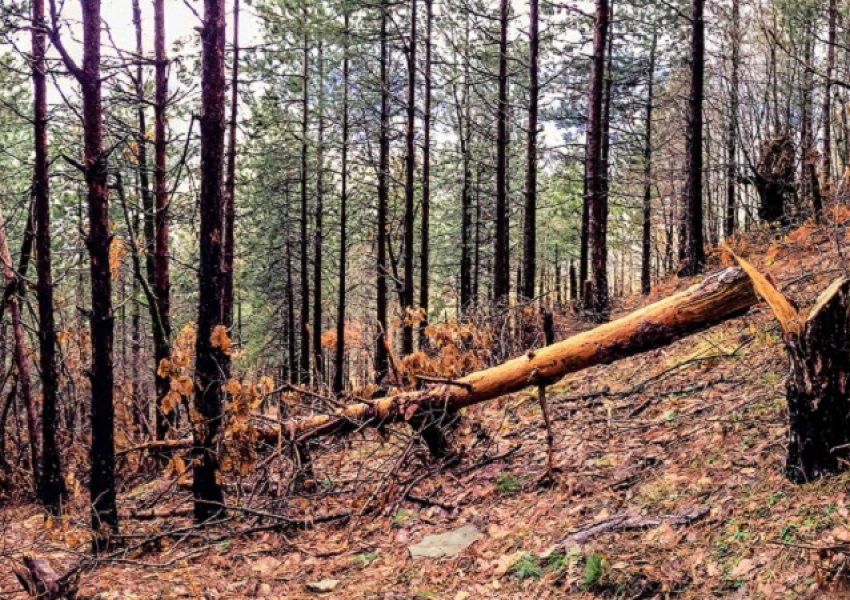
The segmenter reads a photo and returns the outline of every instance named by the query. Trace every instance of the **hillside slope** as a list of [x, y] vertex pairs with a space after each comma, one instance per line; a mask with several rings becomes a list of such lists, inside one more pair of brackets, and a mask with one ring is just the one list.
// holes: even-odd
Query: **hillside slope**
[[[529, 391], [474, 407], [463, 414], [454, 442], [463, 451], [459, 463], [432, 474], [420, 447], [399, 437], [356, 436], [316, 460], [317, 493], [288, 501], [287, 508], [305, 515], [347, 515], [337, 522], [302, 528], [265, 520], [262, 512], [246, 510], [242, 518], [199, 536], [189, 528], [168, 538], [153, 538], [154, 530], [189, 526], [184, 517], [125, 525], [130, 540], [146, 540], [145, 551], [118, 555], [82, 575], [82, 591], [100, 598], [307, 598], [322, 594], [305, 586], [324, 580], [325, 597], [404, 598], [665, 597], [704, 598], [708, 596], [752, 598], [846, 597], [850, 521], [849, 474], [803, 486], [792, 485], [782, 476], [785, 436], [784, 382], [787, 365], [776, 322], [761, 304], [744, 316], [654, 352], [571, 375], [549, 389], [554, 423], [557, 473], [554, 485], [544, 481], [547, 441], [535, 393]], [[846, 272], [847, 210], [835, 209], [830, 226], [804, 225], [786, 235], [764, 231], [751, 234], [733, 244], [803, 307], [811, 303], [829, 281]], [[77, 560], [69, 548], [83, 548], [84, 509], [78, 500], [79, 520], [46, 524], [33, 506], [4, 509], [0, 514], [3, 538], [0, 592], [10, 595], [17, 587], [7, 568], [13, 557], [29, 552], [67, 566]], [[442, 534], [471, 524], [481, 537], [453, 558], [411, 558], [409, 547], [431, 534]], [[629, 297], [621, 312], [669, 294], [691, 281], [671, 280], [657, 287], [650, 298]], [[132, 488], [122, 499], [157, 494], [171, 485], [158, 481]], [[622, 517], [630, 519], [625, 530], [603, 530]], [[564, 331], [584, 326], [565, 317], [558, 322]], [[252, 495], [249, 485], [236, 493]]]

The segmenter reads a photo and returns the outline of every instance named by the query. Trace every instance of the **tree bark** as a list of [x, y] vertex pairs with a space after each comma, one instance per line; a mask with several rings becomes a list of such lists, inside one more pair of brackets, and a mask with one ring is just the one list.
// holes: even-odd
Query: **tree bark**
[[687, 183], [683, 208], [685, 208], [685, 249], [682, 273], [686, 275], [694, 275], [701, 272], [705, 265], [705, 252], [703, 236], [703, 211], [702, 202], [703, 180], [702, 174], [703, 164], [703, 116], [705, 44], [704, 37], [704, 0], [692, 0], [691, 78], [688, 111], [686, 150], [687, 156]]
[[606, 57], [606, 42], [608, 33], [609, 7], [607, 0], [596, 0], [593, 45], [593, 54], [588, 115], [587, 140], [587, 169], [590, 199], [588, 229], [588, 241], [591, 253], [592, 269], [592, 298], [584, 301], [590, 300], [593, 319], [601, 322], [609, 319], [610, 309], [607, 275], [607, 198], [604, 191], [602, 151], [603, 139], [603, 102], [605, 83]]
[[529, 83], [527, 149], [526, 192], [524, 212], [523, 239], [523, 252], [522, 295], [525, 299], [533, 299], [536, 277], [536, 261], [537, 245], [536, 241], [537, 215], [537, 142], [539, 85], [538, 80], [539, 45], [539, 31], [538, 0], [530, 0], [529, 7]]
[[[832, 127], [831, 120], [832, 80], [835, 64], [836, 31], [837, 11], [837, 0], [829, 0], [828, 17], [827, 60], [825, 78], [822, 114], [823, 124], [823, 143], [821, 171], [821, 191], [825, 194], [830, 193], [831, 185]], [[815, 210], [815, 217], [820, 219], [821, 205], [816, 205]]]
[[376, 303], [377, 330], [374, 365], [376, 383], [381, 384], [387, 376], [389, 365], [389, 358], [387, 342], [387, 277], [388, 273], [387, 256], [387, 216], [389, 196], [389, 153], [390, 149], [389, 130], [389, 78], [388, 74], [389, 44], [387, 28], [389, 16], [389, 0], [383, 0], [381, 6], [380, 47], [380, 84], [381, 105], [380, 112], [379, 155], [377, 225]]
[[[234, 264], [235, 242], [235, 179], [238, 100], [239, 50], [239, 22], [240, 0], [233, 0], [232, 60], [230, 86], [230, 112], [226, 172], [225, 177], [223, 218], [224, 230], [223, 253], [223, 315], [224, 323], [228, 330], [232, 330], [234, 321], [233, 309], [234, 305]], [[227, 361], [225, 373], [229, 374], [229, 360]]]
[[347, 215], [348, 193], [348, 161], [349, 139], [349, 93], [350, 61], [349, 57], [351, 32], [350, 27], [350, 13], [346, 9], [344, 17], [343, 84], [341, 171], [340, 220], [340, 248], [337, 317], [336, 330], [334, 389], [335, 394], [340, 395], [344, 390], [346, 297], [347, 285]]
[[176, 425], [176, 411], [165, 415], [162, 409], [163, 400], [170, 390], [170, 378], [159, 374], [158, 368], [162, 361], [170, 358], [171, 352], [170, 279], [169, 256], [170, 205], [167, 187], [167, 152], [166, 111], [168, 99], [167, 67], [168, 61], [165, 51], [165, 21], [164, 0], [154, 0], [155, 91], [154, 112], [154, 164], [155, 225], [156, 231], [154, 258], [155, 265], [154, 290], [159, 318], [158, 320], [162, 335], [154, 339], [156, 406], [156, 439], [164, 439], [169, 427]]
[[430, 171], [431, 147], [431, 127], [432, 79], [432, 38], [433, 16], [433, 0], [425, 0], [426, 13], [424, 93], [422, 179], [420, 253], [420, 294], [419, 307], [423, 314], [419, 330], [420, 348], [424, 348], [426, 344], [426, 338], [425, 331], [428, 325], [429, 298], [430, 256], [430, 213], [431, 191]]
[[318, 76], [320, 83], [318, 95], [317, 118], [318, 127], [316, 161], [316, 198], [314, 216], [313, 311], [312, 344], [315, 379], [316, 386], [320, 385], [324, 379], [323, 356], [321, 339], [322, 333], [322, 266], [323, 241], [324, 157], [324, 64], [323, 45], [321, 39], [318, 44]]
[[213, 335], [217, 327], [224, 327], [222, 310], [224, 281], [222, 256], [223, 181], [225, 124], [225, 15], [224, 0], [205, 0], [203, 28], [201, 32], [202, 48], [202, 107], [200, 120], [201, 150], [199, 308], [197, 326], [194, 407], [200, 419], [193, 423], [193, 477], [194, 517], [197, 522], [205, 522], [221, 514], [224, 495], [219, 480], [219, 463], [217, 446], [223, 413], [222, 378], [220, 367], [226, 359], [221, 343], [213, 343]]
[[655, 62], [656, 58], [657, 32], [653, 31], [652, 36], [647, 77], [647, 96], [644, 145], [644, 171], [643, 220], [642, 243], [641, 290], [644, 295], [649, 294], [651, 287], [651, 221], [652, 211], [651, 207], [652, 193], [652, 141], [653, 123]]
[[304, 385], [310, 381], [310, 334], [309, 329], [310, 321], [309, 316], [310, 304], [308, 262], [308, 193], [307, 189], [308, 171], [308, 150], [309, 146], [308, 133], [309, 111], [309, 42], [307, 5], [305, 2], [303, 10], [302, 108], [301, 139], [300, 208], [300, 284], [301, 308], [299, 317], [300, 323], [300, 345], [298, 381]]
[[507, 169], [508, 159], [508, 91], [507, 46], [509, 6], [509, 0], [500, 0], [500, 9], [499, 14], [500, 32], [498, 70], [497, 129], [496, 150], [497, 154], [496, 177], [496, 197], [495, 218], [493, 292], [494, 301], [498, 304], [507, 304], [510, 287], [510, 256], [507, 195], [508, 177]]
[[402, 356], [413, 353], [413, 325], [411, 319], [414, 301], [414, 272], [415, 178], [416, 158], [415, 135], [415, 123], [417, 18], [417, 0], [410, 0], [410, 36], [408, 44], [407, 118], [406, 143], [405, 198], [404, 225], [404, 256], [402, 316]]
[[[83, 29], [83, 62], [80, 68], [69, 55], [59, 35], [58, 16], [55, 0], [50, 0], [52, 26], [50, 35], [66, 66], [80, 84], [82, 100], [83, 132], [83, 166], [88, 192], [89, 231], [86, 240], [90, 258], [90, 271], [92, 304], [90, 313], [92, 364], [90, 372], [91, 388], [91, 473], [90, 494], [92, 509], [92, 528], [99, 532], [103, 527], [117, 532], [118, 526], [114, 471], [114, 420], [113, 387], [114, 383], [113, 352], [114, 324], [112, 305], [112, 288], [109, 250], [112, 239], [108, 212], [107, 157], [103, 149], [101, 54], [100, 48], [101, 0], [88, 0], [81, 2]], [[106, 541], [101, 535], [95, 535], [94, 550], [100, 550]]]
[[37, 493], [40, 489], [40, 471], [38, 414], [34, 395], [32, 389], [29, 355], [21, 313], [21, 306], [18, 294], [18, 281], [13, 265], [7, 242], [7, 222], [0, 212], [0, 261], [6, 289], [14, 290], [6, 299], [11, 319], [14, 339], [14, 361], [18, 375], [17, 382], [26, 412], [28, 440], [29, 445], [33, 488]]
[[846, 409], [847, 390], [850, 385], [850, 279], [842, 278], [835, 281], [823, 292], [808, 312], [801, 312], [765, 277], [746, 261], [732, 254], [751, 278], [756, 292], [767, 302], [783, 330], [783, 337], [790, 360], [790, 370], [786, 385], [786, 394], [788, 405], [789, 429], [785, 472], [790, 481], [803, 483], [844, 470], [850, 456], [850, 417]]
[[35, 158], [34, 165], [34, 220], [36, 255], [39, 353], [42, 387], [42, 419], [41, 478], [39, 486], [39, 499], [51, 513], [58, 514], [66, 493], [56, 436], [58, 417], [58, 373], [50, 233], [48, 125], [45, 50], [46, 46], [45, 0], [32, 0], [32, 75], [34, 91], [34, 108], [33, 117]]
[[724, 224], [724, 233], [726, 237], [734, 235], [737, 208], [737, 146], [739, 99], [740, 35], [739, 21], [740, 17], [739, 0], [732, 0], [731, 29], [731, 71], [729, 113], [727, 125], [727, 138], [726, 142], [727, 156], [726, 183], [726, 214]]
[[470, 47], [470, 29], [469, 16], [467, 12], [464, 22], [464, 47], [465, 51], [463, 71], [463, 106], [458, 115], [459, 129], [459, 140], [461, 147], [463, 178], [461, 194], [461, 253], [460, 276], [460, 300], [459, 313], [463, 314], [471, 307], [473, 300], [473, 287], [477, 291], [477, 285], [473, 286], [473, 252], [477, 249], [472, 247], [472, 208], [473, 196], [472, 192], [471, 149], [472, 136], [471, 117], [471, 106]]
[[[731, 268], [707, 277], [700, 283], [686, 290], [618, 319], [537, 351], [533, 351], [500, 365], [471, 374], [456, 381], [380, 399], [376, 402], [352, 404], [333, 415], [324, 415], [284, 423], [282, 432], [300, 442], [334, 433], [349, 431], [367, 426], [376, 427], [399, 421], [430, 423], [465, 407], [533, 386], [546, 385], [568, 374], [658, 348], [745, 312], [756, 300], [751, 282], [741, 269]], [[263, 437], [276, 441], [279, 430], [267, 430]]]
[[850, 420], [846, 409], [847, 391], [850, 381], [850, 279], [835, 281], [820, 297], [799, 331], [786, 331], [785, 341], [790, 360], [790, 373], [786, 384], [789, 419], [788, 453], [786, 463], [786, 475], [792, 482], [803, 483], [844, 470], [850, 454]]

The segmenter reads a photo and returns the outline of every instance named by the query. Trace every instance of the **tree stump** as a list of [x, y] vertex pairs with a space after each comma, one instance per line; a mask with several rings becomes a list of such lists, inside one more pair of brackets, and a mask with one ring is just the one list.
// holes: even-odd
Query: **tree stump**
[[850, 389], [850, 279], [839, 279], [832, 283], [821, 295], [808, 313], [799, 310], [764, 276], [745, 260], [735, 256], [743, 269], [750, 275], [757, 293], [767, 302], [783, 329], [783, 338], [790, 360], [790, 370], [786, 385], [789, 423], [788, 444], [785, 470], [787, 478], [796, 483], [803, 483], [844, 470], [850, 461], [850, 408], [848, 404]]
[[786, 466], [786, 475], [792, 482], [803, 483], [843, 470], [850, 459], [850, 405], [848, 396], [850, 380], [850, 279], [835, 281], [821, 296], [796, 335], [792, 332], [785, 335], [785, 341], [790, 360], [790, 371], [786, 386], [789, 418], [788, 452]]

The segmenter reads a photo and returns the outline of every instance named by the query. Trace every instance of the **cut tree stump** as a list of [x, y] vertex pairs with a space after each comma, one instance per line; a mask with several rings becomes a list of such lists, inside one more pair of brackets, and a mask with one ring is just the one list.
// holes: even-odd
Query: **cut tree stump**
[[803, 483], [844, 470], [850, 462], [850, 352], [850, 279], [843, 278], [835, 281], [822, 293], [813, 307], [807, 312], [798, 310], [772, 283], [745, 260], [734, 256], [751, 277], [757, 293], [765, 299], [783, 329], [783, 338], [790, 361], [790, 369], [786, 384], [789, 423], [787, 456], [785, 471], [788, 479], [797, 483]]
[[595, 365], [608, 364], [617, 360], [661, 347], [743, 313], [757, 301], [751, 282], [742, 269], [730, 268], [706, 277], [699, 283], [688, 289], [615, 320], [557, 343], [455, 381], [382, 398], [370, 403], [358, 403], [347, 406], [332, 415], [322, 415], [283, 422], [282, 429], [270, 428], [260, 431], [260, 437], [273, 444], [281, 438], [301, 443], [325, 435], [348, 432], [364, 427], [378, 427], [391, 422], [413, 422], [421, 429], [424, 424], [422, 419], [438, 421], [462, 408], [522, 390], [530, 386], [548, 385], [566, 375]]

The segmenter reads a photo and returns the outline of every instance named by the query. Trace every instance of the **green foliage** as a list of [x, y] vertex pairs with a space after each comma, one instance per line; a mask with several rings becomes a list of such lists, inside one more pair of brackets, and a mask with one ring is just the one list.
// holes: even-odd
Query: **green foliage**
[[522, 489], [522, 478], [503, 473], [497, 476], [496, 481], [496, 487], [501, 495], [511, 495], [516, 493]]
[[367, 567], [377, 560], [379, 557], [377, 553], [371, 552], [365, 552], [356, 554], [352, 558], [352, 562], [357, 566], [363, 568]]
[[594, 552], [586, 557], [585, 562], [585, 566], [582, 578], [582, 584], [585, 589], [590, 589], [598, 585], [604, 571], [604, 560], [601, 554]]
[[393, 515], [392, 522], [392, 528], [400, 528], [413, 519], [413, 514], [403, 509], [401, 509]]
[[532, 579], [538, 579], [543, 575], [543, 570], [540, 564], [540, 558], [532, 554], [525, 554], [511, 567], [511, 571], [519, 580]]

